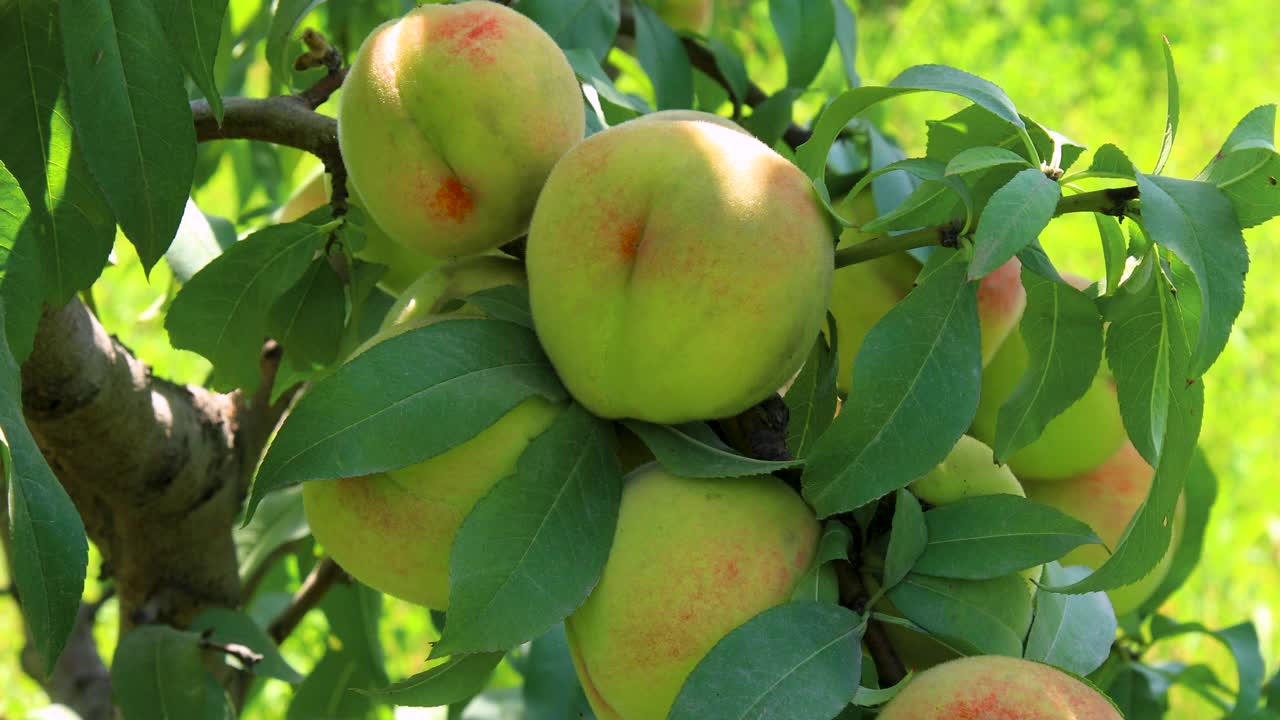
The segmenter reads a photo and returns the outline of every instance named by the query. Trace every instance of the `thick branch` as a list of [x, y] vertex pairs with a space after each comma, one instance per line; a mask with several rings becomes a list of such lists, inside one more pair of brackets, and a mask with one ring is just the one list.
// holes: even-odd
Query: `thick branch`
[[225, 139], [244, 139], [261, 141], [303, 150], [319, 158], [329, 167], [332, 163], [341, 163], [336, 119], [314, 112], [308, 100], [298, 96], [277, 96], [261, 99], [229, 97], [223, 99], [225, 113], [220, 126], [206, 100], [192, 100], [191, 105], [198, 142]]
[[245, 409], [240, 394], [220, 395], [196, 386], [179, 386], [152, 376], [149, 369], [108, 333], [78, 299], [60, 309], [45, 308], [32, 353], [22, 367], [23, 403], [27, 422], [45, 457], [77, 506], [90, 536], [103, 554], [105, 571], [115, 578], [119, 596], [122, 634], [136, 624], [158, 622], [182, 627], [207, 607], [236, 607], [241, 590], [231, 529], [239, 512], [246, 475], [252, 470], [266, 433], [258, 427], [249, 432], [241, 421]]

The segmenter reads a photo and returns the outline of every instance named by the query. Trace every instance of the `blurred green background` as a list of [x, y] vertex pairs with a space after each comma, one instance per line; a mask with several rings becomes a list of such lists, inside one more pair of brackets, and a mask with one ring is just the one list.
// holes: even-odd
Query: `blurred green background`
[[[1153, 168], [1164, 130], [1167, 87], [1159, 38], [1168, 36], [1177, 63], [1182, 107], [1177, 143], [1164, 173], [1190, 179], [1203, 167], [1238, 120], [1259, 104], [1280, 102], [1280, 3], [1228, 0], [1210, 4], [1188, 0], [968, 0], [852, 1], [859, 22], [858, 69], [865, 84], [884, 84], [909, 65], [941, 62], [979, 75], [1002, 86], [1023, 113], [1089, 147], [1114, 142], [1142, 169]], [[1270, 677], [1280, 658], [1273, 608], [1280, 608], [1280, 336], [1280, 222], [1246, 232], [1252, 263], [1244, 308], [1225, 352], [1206, 379], [1208, 394], [1202, 442], [1221, 484], [1200, 569], [1162, 611], [1180, 620], [1197, 620], [1214, 629], [1249, 620], [1258, 628]], [[115, 262], [92, 292], [103, 323], [164, 377], [199, 383], [209, 371], [203, 358], [169, 348], [162, 324], [164, 305], [176, 288], [162, 263], [147, 283], [128, 243], [116, 243]], [[255, 150], [205, 168], [212, 178], [195, 196], [203, 211], [233, 218], [241, 232], [262, 221], [316, 165], [298, 153]], [[745, 55], [751, 77], [768, 92], [783, 87], [786, 67], [770, 28], [766, 1], [716, 0], [721, 5], [715, 33]], [[16, 665], [23, 637], [14, 603], [0, 595], [0, 718], [21, 718], [47, 702], [41, 690]], [[927, 119], [939, 119], [963, 107], [963, 100], [923, 93], [892, 101], [874, 117], [912, 155], [923, 154]], [[427, 614], [389, 601], [384, 631], [392, 678], [418, 672], [431, 631]], [[1101, 255], [1092, 218], [1071, 215], [1052, 224], [1042, 240], [1058, 266], [1095, 277], [1101, 276]], [[1160, 646], [1162, 659], [1207, 663], [1230, 685], [1236, 676], [1228, 654], [1212, 641], [1192, 636]], [[323, 620], [315, 613], [283, 650], [303, 673], [323, 651], [327, 634]], [[232, 63], [244, 73], [243, 94], [262, 96], [271, 90], [261, 45], [233, 49]], [[824, 92], [808, 94], [797, 107], [797, 121], [808, 122], [828, 96], [844, 89], [844, 75], [833, 52], [817, 84]], [[246, 717], [283, 718], [289, 692], [282, 683], [269, 683]], [[1174, 718], [1211, 718], [1212, 708], [1190, 692], [1173, 689]], [[258, 18], [259, 0], [232, 0], [227, 40]], [[99, 634], [106, 658], [114, 645], [113, 604], [108, 602]], [[85, 597], [98, 597], [92, 581]], [[0, 567], [0, 588], [9, 584]]]

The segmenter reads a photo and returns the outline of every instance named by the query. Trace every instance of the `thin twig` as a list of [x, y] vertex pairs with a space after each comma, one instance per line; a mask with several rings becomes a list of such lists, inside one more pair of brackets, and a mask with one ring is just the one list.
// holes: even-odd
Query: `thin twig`
[[326, 557], [319, 561], [304, 581], [288, 605], [268, 627], [268, 633], [277, 644], [283, 642], [299, 624], [304, 616], [320, 602], [333, 584], [346, 581], [347, 575], [331, 558]]
[[[901, 681], [907, 674], [906, 668], [896, 651], [883, 626], [879, 621], [868, 617], [867, 625], [864, 641], [876, 667], [878, 678], [882, 687], [890, 687]], [[838, 584], [841, 604], [860, 614], [868, 613], [867, 603], [869, 598], [856, 569], [849, 561], [840, 560], [834, 563]]]

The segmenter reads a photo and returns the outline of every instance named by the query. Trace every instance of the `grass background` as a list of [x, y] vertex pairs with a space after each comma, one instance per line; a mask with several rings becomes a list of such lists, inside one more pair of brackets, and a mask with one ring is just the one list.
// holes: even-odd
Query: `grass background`
[[[909, 65], [944, 62], [1000, 84], [1023, 113], [1093, 149], [1108, 141], [1121, 146], [1142, 170], [1153, 167], [1164, 131], [1166, 84], [1159, 38], [1168, 36], [1177, 63], [1182, 109], [1177, 141], [1165, 173], [1190, 178], [1202, 168], [1237, 121], [1254, 106], [1280, 101], [1280, 3], [1226, 0], [1211, 4], [1186, 0], [967, 0], [853, 1], [859, 24], [858, 68], [865, 84], [883, 84]], [[1219, 478], [1220, 489], [1201, 566], [1162, 612], [1182, 620], [1198, 620], [1215, 629], [1249, 619], [1257, 626], [1270, 676], [1280, 660], [1280, 640], [1273, 612], [1280, 607], [1280, 501], [1280, 295], [1274, 283], [1280, 271], [1280, 223], [1246, 232], [1252, 261], [1245, 306], [1224, 353], [1206, 379], [1207, 403], [1202, 443]], [[164, 306], [175, 288], [165, 265], [159, 265], [148, 284], [128, 243], [118, 242], [114, 262], [93, 291], [102, 322], [162, 375], [184, 382], [201, 382], [209, 367], [201, 357], [169, 348], [162, 324]], [[770, 92], [783, 86], [786, 69], [768, 22], [767, 1], [716, 0], [724, 5], [715, 31], [745, 54], [752, 78]], [[280, 156], [280, 187], [250, 187], [227, 159], [197, 198], [204, 210], [239, 218], [277, 203], [310, 168], [288, 151]], [[19, 616], [9, 598], [0, 597], [0, 718], [21, 718], [48, 702], [39, 688], [17, 668], [22, 636]], [[926, 119], [939, 119], [963, 106], [963, 101], [930, 93], [894, 100], [876, 118], [912, 155], [923, 153]], [[1101, 255], [1092, 218], [1069, 216], [1052, 224], [1042, 240], [1058, 265], [1094, 277], [1100, 275]], [[431, 630], [424, 614], [392, 601], [383, 627], [393, 677], [415, 673]], [[1209, 663], [1229, 685], [1235, 677], [1229, 656], [1211, 641], [1194, 636], [1158, 647], [1160, 658]], [[303, 671], [317, 658], [326, 638], [323, 620], [313, 616], [283, 649]], [[843, 75], [834, 53], [817, 82], [823, 93], [810, 93], [798, 105], [797, 120], [809, 120], [828, 95], [843, 89]], [[281, 683], [270, 683], [247, 717], [282, 718], [290, 693]], [[1173, 718], [1211, 718], [1210, 706], [1190, 693], [1175, 688]], [[245, 94], [266, 95], [266, 66], [262, 61], [251, 66]], [[243, 23], [257, 8], [256, 0], [231, 0], [232, 23]], [[98, 633], [108, 658], [114, 642], [110, 629]], [[86, 597], [98, 594], [92, 581]], [[0, 588], [8, 584], [0, 567]]]

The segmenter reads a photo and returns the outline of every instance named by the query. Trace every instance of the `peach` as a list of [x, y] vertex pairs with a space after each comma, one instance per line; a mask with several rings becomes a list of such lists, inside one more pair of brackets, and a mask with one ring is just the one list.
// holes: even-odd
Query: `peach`
[[423, 5], [373, 31], [360, 47], [346, 79], [338, 113], [338, 135], [350, 182], [376, 223], [395, 241], [433, 257], [461, 257], [499, 246], [525, 233], [537, 196], [551, 169], [562, 154], [584, 136], [585, 118], [579, 85], [567, 60], [550, 36], [525, 16], [498, 3], [476, 1], [450, 5]]
[[675, 423], [736, 415], [784, 385], [803, 363], [824, 321], [831, 279], [833, 242], [823, 210], [807, 178], [794, 165], [749, 135], [712, 120], [630, 121], [591, 136], [567, 153], [551, 174], [537, 204], [529, 234], [526, 259], [532, 313], [537, 333], [563, 382], [578, 401], [598, 416]]
[[[1029, 498], [1043, 504], [1055, 507], [1090, 525], [1106, 546], [1114, 549], [1131, 520], [1147, 497], [1154, 478], [1154, 470], [1141, 456], [1130, 442], [1125, 442], [1123, 446], [1100, 466], [1073, 478], [1051, 482], [1028, 482], [1026, 487]], [[1173, 522], [1173, 538], [1168, 550], [1157, 566], [1144, 578], [1134, 583], [1107, 591], [1117, 616], [1135, 611], [1156, 589], [1168, 573], [1184, 522], [1184, 510], [1181, 498]], [[1084, 565], [1095, 569], [1108, 559], [1109, 552], [1103, 545], [1091, 544], [1077, 547], [1059, 561], [1063, 565]]]
[[566, 623], [572, 659], [592, 708], [601, 720], [646, 720], [665, 717], [689, 673], [722, 637], [760, 612], [786, 602], [812, 562], [820, 529], [814, 515], [797, 494], [773, 476], [714, 479], [688, 479], [674, 476], [655, 463], [636, 469], [626, 480], [613, 545], [599, 585]]
[[676, 30], [686, 30], [705, 35], [710, 31], [714, 17], [714, 6], [715, 0], [644, 0], [666, 23]]
[[1018, 325], [1026, 305], [1026, 293], [1021, 281], [1021, 263], [1017, 258], [1013, 258], [979, 280], [978, 301], [982, 350], [982, 363], [984, 367], [990, 364], [995, 355]]
[[948, 662], [915, 676], [885, 707], [879, 716], [880, 720], [994, 720], [1002, 718], [1022, 720], [1123, 720], [1121, 715], [1106, 697], [1080, 680], [1050, 666], [1027, 660], [995, 656], [975, 656]]

